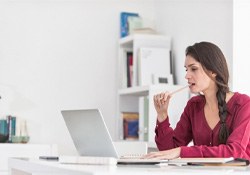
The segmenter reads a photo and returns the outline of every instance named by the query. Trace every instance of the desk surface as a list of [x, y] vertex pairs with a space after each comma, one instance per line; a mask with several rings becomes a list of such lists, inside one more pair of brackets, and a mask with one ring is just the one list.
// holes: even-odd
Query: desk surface
[[36, 175], [64, 175], [68, 174], [73, 175], [130, 175], [142, 175], [163, 174], [174, 175], [178, 174], [185, 175], [192, 175], [196, 174], [203, 175], [216, 175], [220, 174], [227, 175], [249, 175], [250, 171], [250, 166], [244, 167], [222, 167], [188, 166], [168, 166], [167, 164], [155, 165], [93, 165], [61, 164], [56, 161], [51, 161], [35, 159], [21, 158], [9, 158], [9, 167], [11, 171], [11, 175], [20, 175], [18, 174], [27, 175], [31, 175], [29, 174]]

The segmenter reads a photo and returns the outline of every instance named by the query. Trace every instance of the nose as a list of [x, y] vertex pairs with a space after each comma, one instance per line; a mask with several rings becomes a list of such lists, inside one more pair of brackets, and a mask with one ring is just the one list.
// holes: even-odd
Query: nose
[[191, 77], [189, 73], [188, 72], [187, 70], [185, 77], [185, 79], [190, 79]]

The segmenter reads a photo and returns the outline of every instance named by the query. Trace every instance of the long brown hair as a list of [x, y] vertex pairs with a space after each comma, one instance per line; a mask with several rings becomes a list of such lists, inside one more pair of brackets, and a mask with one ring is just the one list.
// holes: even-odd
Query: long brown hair
[[[219, 112], [220, 121], [219, 142], [221, 144], [225, 144], [229, 135], [229, 131], [225, 121], [226, 121], [227, 114], [226, 97], [226, 93], [229, 92], [228, 82], [229, 78], [229, 73], [226, 60], [223, 53], [222, 52], [219, 47], [212, 43], [206, 42], [202, 42], [198, 43], [195, 43], [194, 45], [187, 47], [186, 52], [186, 56], [189, 55], [193, 57], [196, 61], [200, 62], [200, 63], [208, 76], [216, 82], [218, 89], [216, 96], [217, 96]], [[215, 79], [211, 77], [208, 73], [208, 71], [210, 71], [216, 74], [216, 75]]]

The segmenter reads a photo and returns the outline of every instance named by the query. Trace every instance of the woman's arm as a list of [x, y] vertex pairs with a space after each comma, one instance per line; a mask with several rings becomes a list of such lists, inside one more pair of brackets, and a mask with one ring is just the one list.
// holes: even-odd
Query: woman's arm
[[192, 135], [191, 122], [188, 116], [189, 114], [190, 107], [191, 103], [188, 103], [184, 110], [184, 111], [181, 116], [180, 120], [177, 124], [175, 129], [174, 130], [170, 127], [169, 118], [168, 116], [163, 122], [160, 123], [158, 120], [157, 122], [155, 130], [155, 141], [159, 150], [167, 150], [169, 149], [187, 145], [192, 139]]
[[245, 104], [238, 108], [239, 109], [233, 113], [236, 115], [233, 124], [233, 130], [228, 139], [226, 144], [222, 144], [218, 146], [192, 146], [190, 147], [182, 146], [181, 149], [180, 157], [228, 157], [243, 158], [250, 159], [250, 146], [249, 142], [250, 138], [250, 102], [245, 103]]

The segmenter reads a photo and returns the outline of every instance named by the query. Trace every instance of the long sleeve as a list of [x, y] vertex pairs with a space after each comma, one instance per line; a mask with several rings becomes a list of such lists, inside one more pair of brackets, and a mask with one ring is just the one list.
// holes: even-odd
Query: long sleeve
[[155, 141], [159, 150], [165, 150], [181, 146], [186, 145], [192, 140], [192, 136], [191, 125], [190, 121], [188, 117], [188, 109], [189, 103], [185, 108], [180, 120], [177, 124], [176, 128], [174, 130], [170, 127], [169, 118], [169, 116], [165, 121], [161, 122], [161, 123], [157, 121], [156, 127], [155, 130], [156, 135], [155, 137]]
[[[226, 120], [226, 124], [229, 129], [229, 136], [227, 140], [226, 144], [220, 144], [219, 140], [220, 122], [215, 127], [211, 129], [206, 120], [204, 112], [205, 98], [201, 96], [197, 96], [190, 99], [181, 116], [180, 120], [177, 124], [176, 128], [172, 130], [168, 119], [161, 123], [157, 123], [155, 131], [156, 135], [155, 140], [157, 144], [159, 150], [165, 150], [177, 147], [181, 147], [181, 157], [233, 157], [250, 159], [250, 97], [246, 95], [235, 92], [233, 97], [227, 102], [227, 108], [228, 114]], [[187, 145], [192, 139], [194, 146], [187, 147]]]
[[217, 146], [208, 146], [204, 145], [187, 147], [188, 146], [182, 146], [181, 149], [181, 157], [228, 157], [243, 158], [250, 159], [250, 147], [249, 143], [250, 137], [250, 103], [249, 98], [247, 101], [241, 100], [237, 106], [236, 108], [233, 108], [232, 113], [233, 113], [231, 117], [233, 116], [234, 120], [232, 120], [232, 124], [230, 128], [231, 132], [226, 144], [222, 144]]

